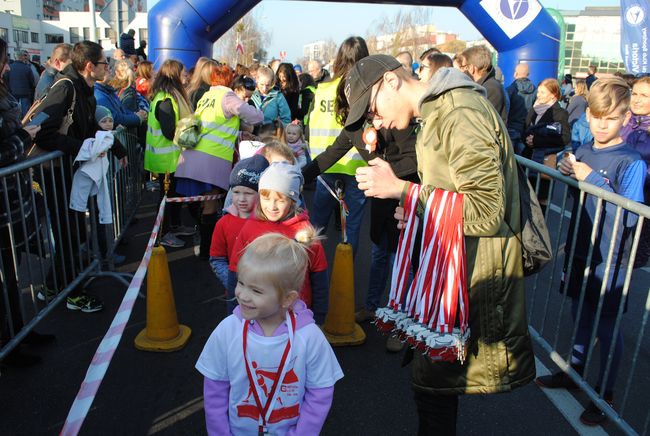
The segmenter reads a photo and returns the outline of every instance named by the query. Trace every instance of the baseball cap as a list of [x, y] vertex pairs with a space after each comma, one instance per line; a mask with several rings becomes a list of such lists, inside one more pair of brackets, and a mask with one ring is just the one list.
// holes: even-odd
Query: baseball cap
[[344, 90], [350, 109], [345, 125], [346, 127], [355, 123], [365, 115], [368, 109], [372, 86], [379, 81], [386, 72], [395, 70], [402, 67], [401, 63], [391, 56], [379, 54], [369, 56], [362, 59], [357, 62], [348, 73]]
[[301, 73], [303, 72], [302, 68], [300, 64], [295, 64], [293, 68], [296, 73]]

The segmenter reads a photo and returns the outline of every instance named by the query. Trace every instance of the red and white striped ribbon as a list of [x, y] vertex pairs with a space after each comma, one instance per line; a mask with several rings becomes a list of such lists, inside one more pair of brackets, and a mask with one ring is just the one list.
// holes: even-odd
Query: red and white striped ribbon
[[60, 433], [63, 436], [69, 436], [78, 434], [90, 408], [113, 357], [114, 353], [118, 346], [145, 278], [153, 247], [158, 236], [159, 229], [163, 219], [165, 205], [167, 198], [163, 197], [144, 255], [138, 268], [134, 275], [109, 329], [102, 340], [94, 356]]
[[[405, 218], [407, 222], [400, 236], [388, 306], [377, 311], [377, 325], [380, 330], [397, 332], [400, 337], [435, 360], [465, 360], [465, 342], [469, 336], [468, 321], [468, 301], [463, 224], [463, 195], [439, 189], [432, 191], [427, 200], [423, 222], [423, 234], [420, 252], [420, 265], [408, 290], [404, 310], [398, 306], [407, 282], [413, 243], [409, 238], [415, 235], [419, 222], [414, 210], [421, 189], [410, 187], [405, 204]], [[459, 328], [454, 329], [458, 313], [460, 313]]]
[[166, 202], [171, 203], [178, 203], [191, 202], [206, 201], [219, 199], [225, 196], [222, 194], [212, 194], [210, 195], [191, 196], [185, 197], [172, 197], [166, 198]]

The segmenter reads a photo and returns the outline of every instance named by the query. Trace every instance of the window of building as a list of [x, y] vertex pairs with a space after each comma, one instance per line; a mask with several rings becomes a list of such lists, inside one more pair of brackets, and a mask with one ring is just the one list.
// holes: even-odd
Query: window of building
[[70, 44], [74, 44], [80, 41], [79, 27], [71, 27], [69, 28], [70, 40]]
[[83, 30], [83, 39], [86, 40], [90, 40], [90, 28], [86, 27], [84, 27]]
[[45, 42], [49, 44], [57, 44], [62, 43], [64, 42], [64, 38], [63, 34], [45, 34]]
[[14, 29], [13, 32], [13, 36], [14, 42], [18, 43], [16, 44], [23, 43], [29, 43], [29, 32], [21, 30], [18, 30]]
[[576, 25], [574, 24], [567, 24], [567, 28], [566, 26], [567, 32], [575, 32]]
[[39, 33], [35, 32], [31, 32], [31, 42], [34, 43], [38, 43], [39, 41]]
[[148, 29], [146, 28], [140, 28], [139, 30], [138, 28], [139, 34], [139, 39], [140, 40], [136, 41], [136, 47], [140, 46], [139, 45], [139, 42], [143, 40], [148, 41]]
[[5, 39], [3, 40], [8, 41], [8, 29], [4, 28], [0, 28], [0, 38]]

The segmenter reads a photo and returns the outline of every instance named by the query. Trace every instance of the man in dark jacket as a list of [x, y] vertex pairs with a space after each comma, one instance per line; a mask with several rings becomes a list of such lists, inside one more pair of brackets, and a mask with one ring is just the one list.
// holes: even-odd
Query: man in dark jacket
[[[62, 160], [63, 176], [60, 171], [54, 171], [54, 186], [49, 178], [40, 181], [44, 190], [51, 192], [47, 197], [48, 208], [53, 217], [57, 213], [61, 220], [53, 219], [53, 231], [57, 250], [54, 260], [54, 267], [47, 276], [46, 283], [49, 289], [61, 288], [75, 278], [78, 264], [78, 252], [81, 245], [88, 240], [82, 214], [69, 210], [65, 198], [69, 197], [72, 178], [72, 169], [70, 162], [78, 153], [85, 139], [95, 137], [97, 131], [101, 130], [95, 120], [96, 101], [94, 95], [94, 83], [103, 79], [107, 73], [108, 63], [99, 44], [89, 41], [85, 41], [75, 44], [71, 56], [72, 62], [55, 77], [55, 81], [39, 110], [49, 115], [48, 119], [44, 122], [34, 141], [37, 146], [47, 151], [58, 150], [68, 155]], [[103, 309], [103, 303], [94, 297], [73, 291], [67, 299], [67, 308], [87, 312], [93, 312]], [[122, 165], [126, 165], [126, 149], [116, 140], [111, 150], [120, 161]], [[73, 111], [73, 121], [66, 133], [59, 131], [71, 107]], [[80, 224], [78, 233], [75, 221]], [[56, 191], [56, 197], [52, 191]]]
[[120, 47], [126, 55], [136, 55], [135, 42], [134, 36], [135, 34], [135, 29], [129, 29], [127, 33], [123, 33], [120, 37]]
[[525, 63], [519, 63], [515, 68], [514, 78], [516, 78], [508, 88], [508, 94], [511, 95], [511, 90], [510, 88], [523, 98], [526, 110], [527, 113], [532, 107], [536, 98], [536, 86], [528, 79], [529, 73], [529, 66]]
[[147, 42], [145, 40], [141, 40], [143, 41], [140, 41], [140, 45], [136, 51], [136, 55], [140, 58], [138, 59], [147, 61], [147, 55], [145, 51], [145, 50], [147, 46]]
[[36, 86], [36, 82], [32, 72], [32, 68], [28, 60], [28, 54], [25, 50], [18, 54], [18, 59], [11, 64], [11, 68], [7, 75], [7, 85], [11, 93], [19, 102], [21, 106], [21, 115], [24, 116], [32, 105], [34, 93]]
[[485, 46], [477, 45], [464, 50], [461, 55], [464, 62], [461, 69], [473, 79], [477, 83], [485, 88], [487, 92], [487, 98], [506, 124], [508, 115], [507, 103], [507, 99], [503, 85], [495, 78], [495, 70], [492, 64], [492, 57], [490, 52]]
[[585, 80], [588, 90], [591, 86], [597, 79], [596, 75], [597, 71], [597, 66], [591, 64], [588, 68], [588, 74]]
[[[523, 151], [523, 141], [522, 137], [524, 132], [526, 119], [528, 112], [534, 101], [535, 87], [528, 78], [528, 64], [518, 64], [514, 73], [515, 80], [506, 90], [510, 103], [507, 127], [515, 151], [519, 154]], [[528, 102], [523, 95], [524, 95], [530, 100]]]

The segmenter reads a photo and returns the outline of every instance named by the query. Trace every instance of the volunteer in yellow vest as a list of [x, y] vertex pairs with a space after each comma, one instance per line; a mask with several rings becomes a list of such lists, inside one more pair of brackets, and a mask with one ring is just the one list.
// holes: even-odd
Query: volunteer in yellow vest
[[[309, 140], [312, 159], [318, 160], [318, 156], [334, 143], [341, 133], [345, 120], [336, 114], [335, 107], [339, 101], [345, 101], [345, 95], [343, 89], [345, 83], [343, 79], [355, 62], [369, 55], [365, 41], [360, 37], [350, 37], [341, 44], [334, 63], [334, 76], [333, 80], [319, 84], [315, 92], [313, 109], [310, 114], [309, 125]], [[367, 165], [354, 147], [321, 175], [332, 189], [338, 179], [344, 183], [344, 199], [349, 209], [346, 225], [347, 238], [355, 254], [358, 246], [359, 235], [366, 199], [365, 195], [358, 189], [355, 174], [357, 168]], [[326, 228], [333, 210], [338, 211], [338, 202], [321, 183], [317, 183], [312, 206], [310, 210], [311, 222], [317, 228]]]
[[[176, 181], [174, 175], [181, 150], [173, 142], [176, 124], [178, 120], [190, 114], [189, 103], [184, 89], [181, 82], [181, 77], [184, 67], [180, 62], [173, 60], [167, 60], [162, 65], [156, 75], [152, 87], [151, 95], [153, 96], [148, 122], [144, 163], [145, 170], [157, 174], [160, 187], [161, 199], [164, 194], [164, 183], [165, 173], [169, 171], [171, 184], [168, 197], [176, 196]], [[181, 226], [181, 203], [167, 203], [163, 222], [161, 244], [170, 247], [183, 247], [185, 242], [177, 236], [188, 236], [195, 233], [194, 227]]]
[[[195, 113], [200, 118], [202, 127], [200, 140], [194, 149], [184, 149], [181, 153], [176, 171], [177, 192], [185, 196], [225, 194], [229, 186], [229, 178], [232, 167], [234, 151], [240, 128], [240, 121], [250, 125], [262, 123], [264, 116], [263, 112], [248, 104], [238, 97], [230, 87], [234, 72], [227, 66], [215, 64], [206, 64], [211, 70], [211, 88], [198, 100]], [[221, 212], [223, 201], [220, 199], [204, 201], [201, 215], [200, 232], [201, 240], [199, 257], [208, 259], [212, 232]]]

